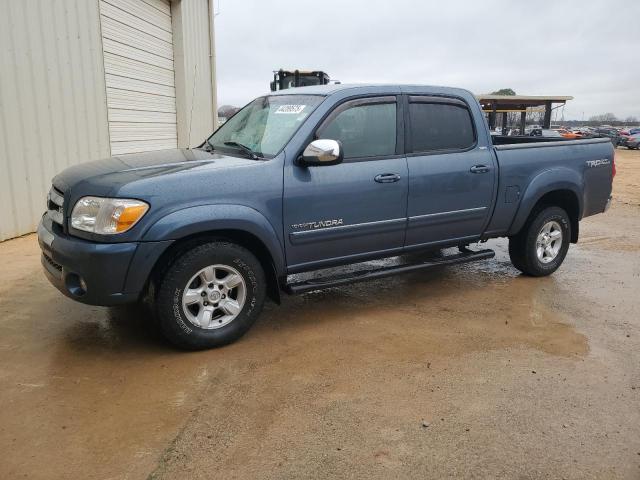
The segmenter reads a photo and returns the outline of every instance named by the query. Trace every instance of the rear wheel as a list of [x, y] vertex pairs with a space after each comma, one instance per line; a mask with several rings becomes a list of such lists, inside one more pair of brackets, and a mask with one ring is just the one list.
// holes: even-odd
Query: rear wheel
[[523, 273], [533, 276], [546, 276], [557, 270], [564, 260], [568, 251], [571, 235], [571, 226], [569, 217], [565, 210], [559, 207], [548, 207], [540, 210], [531, 217], [520, 232], [509, 239], [509, 255], [514, 266]]
[[248, 331], [258, 316], [264, 304], [266, 289], [265, 276], [259, 261], [245, 248], [226, 242], [211, 242], [194, 248], [181, 255], [170, 265], [161, 281], [156, 300], [157, 315], [162, 332], [167, 339], [179, 347], [189, 349], [205, 349], [224, 345], [235, 341]]

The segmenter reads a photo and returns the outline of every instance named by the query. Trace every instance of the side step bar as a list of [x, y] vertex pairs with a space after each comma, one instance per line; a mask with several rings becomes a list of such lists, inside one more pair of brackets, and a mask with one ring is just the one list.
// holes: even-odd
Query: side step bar
[[440, 266], [457, 264], [493, 258], [495, 254], [494, 250], [486, 249], [475, 252], [464, 248], [460, 253], [411, 264], [396, 265], [384, 267], [378, 269], [366, 270], [330, 277], [322, 277], [299, 282], [292, 283], [285, 285], [285, 291], [291, 294], [299, 294], [311, 291], [369, 280], [382, 278], [402, 273], [406, 273], [430, 268]]

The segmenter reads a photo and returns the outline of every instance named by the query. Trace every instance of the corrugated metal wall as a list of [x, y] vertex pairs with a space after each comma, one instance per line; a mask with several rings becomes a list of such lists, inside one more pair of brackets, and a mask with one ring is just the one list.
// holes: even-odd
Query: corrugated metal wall
[[[173, 0], [169, 6], [166, 0], [105, 0], [106, 8], [126, 6], [129, 23], [150, 14], [159, 28], [155, 34], [168, 38], [166, 34], [172, 26], [175, 73], [171, 69], [171, 59], [154, 69], [142, 48], [131, 47], [126, 51], [145, 66], [112, 56], [107, 35], [103, 40], [101, 34], [99, 0], [0, 0], [0, 241], [34, 231], [45, 206], [45, 200], [52, 176], [71, 165], [106, 157], [111, 154], [105, 75], [105, 67], [110, 69], [112, 119], [122, 121], [121, 125], [112, 124], [111, 136], [125, 142], [139, 138], [139, 133], [131, 125], [131, 111], [135, 115], [150, 98], [140, 91], [126, 92], [118, 86], [118, 77], [140, 75], [151, 76], [160, 96], [175, 85], [175, 114], [170, 99], [160, 108], [177, 120], [178, 147], [195, 146], [213, 131], [216, 97], [212, 88], [209, 25], [209, 0]], [[159, 140], [168, 139], [166, 129], [147, 124], [139, 129]]]
[[45, 208], [45, 199], [52, 176], [69, 165], [105, 157], [110, 155], [98, 4], [97, 0], [0, 0], [0, 236], [1, 240], [34, 231], [41, 214]]

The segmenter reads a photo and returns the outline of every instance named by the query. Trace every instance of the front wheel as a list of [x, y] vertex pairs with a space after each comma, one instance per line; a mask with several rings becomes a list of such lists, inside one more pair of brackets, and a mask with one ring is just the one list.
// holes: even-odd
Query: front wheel
[[156, 312], [162, 332], [167, 339], [179, 347], [193, 350], [216, 347], [231, 343], [248, 331], [262, 310], [266, 294], [265, 276], [260, 263], [253, 254], [244, 248], [232, 243], [220, 241], [197, 246], [179, 256], [169, 267], [161, 280], [156, 299]]
[[509, 255], [514, 266], [523, 273], [532, 276], [544, 276], [549, 275], [559, 268], [566, 256], [569, 246], [571, 235], [571, 227], [570, 220], [565, 210], [559, 207], [548, 207], [541, 210], [531, 218], [517, 235], [509, 238]]

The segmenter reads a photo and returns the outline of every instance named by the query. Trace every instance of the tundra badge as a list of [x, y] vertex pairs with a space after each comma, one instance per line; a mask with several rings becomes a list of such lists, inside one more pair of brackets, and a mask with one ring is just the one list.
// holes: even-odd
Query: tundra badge
[[318, 221], [301, 223], [297, 224], [293, 224], [290, 226], [294, 229], [302, 229], [309, 230], [339, 226], [343, 225], [343, 219], [341, 218], [339, 219], [330, 219]]

